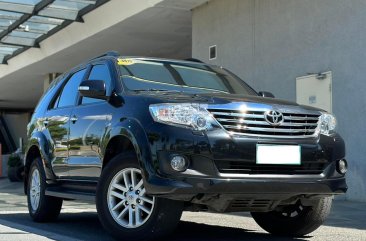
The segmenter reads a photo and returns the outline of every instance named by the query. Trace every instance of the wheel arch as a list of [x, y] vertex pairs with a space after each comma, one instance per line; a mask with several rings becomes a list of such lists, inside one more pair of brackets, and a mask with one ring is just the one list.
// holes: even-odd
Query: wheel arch
[[110, 160], [117, 155], [125, 151], [134, 151], [136, 155], [138, 162], [143, 174], [145, 179], [150, 173], [154, 172], [153, 164], [152, 162], [150, 146], [145, 131], [138, 121], [134, 120], [125, 120], [120, 122], [109, 131], [106, 136], [110, 136], [107, 142], [106, 140], [106, 145], [101, 147], [104, 154], [102, 168], [103, 170]]

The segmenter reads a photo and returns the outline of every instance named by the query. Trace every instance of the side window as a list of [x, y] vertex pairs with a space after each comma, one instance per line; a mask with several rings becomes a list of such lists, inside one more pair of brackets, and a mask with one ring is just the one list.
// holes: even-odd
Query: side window
[[[111, 89], [112, 81], [110, 72], [107, 65], [103, 64], [104, 65], [97, 65], [93, 66], [93, 67], [88, 78], [88, 80], [101, 80], [105, 81], [106, 88], [106, 92], [109, 93], [110, 93]], [[84, 104], [93, 103], [105, 101], [103, 100], [93, 98], [83, 97], [82, 98], [81, 104]]]
[[86, 70], [86, 68], [75, 73], [68, 81], [64, 87], [61, 94], [58, 98], [58, 102], [57, 107], [59, 108], [61, 107], [72, 106], [76, 103], [75, 102], [78, 92], [78, 88], [85, 74]]

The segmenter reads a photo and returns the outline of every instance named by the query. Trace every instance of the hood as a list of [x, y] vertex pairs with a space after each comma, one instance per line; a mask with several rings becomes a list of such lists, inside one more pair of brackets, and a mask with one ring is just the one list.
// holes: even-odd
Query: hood
[[224, 105], [232, 103], [236, 103], [240, 102], [261, 104], [265, 105], [274, 106], [280, 106], [299, 107], [300, 109], [304, 109], [312, 111], [323, 111], [320, 109], [308, 106], [300, 105], [295, 102], [280, 99], [264, 97], [259, 96], [243, 95], [234, 94], [218, 93], [204, 93], [194, 94], [183, 92], [167, 92], [151, 91], [149, 92], [140, 92], [135, 95], [141, 95], [152, 98], [158, 100], [155, 102], [168, 103], [199, 103], [213, 105]]

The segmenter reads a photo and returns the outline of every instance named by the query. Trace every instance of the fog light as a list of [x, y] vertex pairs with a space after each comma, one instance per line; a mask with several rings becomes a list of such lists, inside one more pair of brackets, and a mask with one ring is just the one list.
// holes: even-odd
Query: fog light
[[348, 166], [347, 161], [344, 159], [342, 159], [338, 161], [337, 166], [337, 171], [341, 174], [345, 174], [347, 172]]
[[187, 162], [185, 158], [183, 156], [177, 155], [178, 156], [173, 156], [171, 159], [171, 165], [172, 169], [176, 170], [174, 171], [182, 172], [186, 170], [187, 168]]

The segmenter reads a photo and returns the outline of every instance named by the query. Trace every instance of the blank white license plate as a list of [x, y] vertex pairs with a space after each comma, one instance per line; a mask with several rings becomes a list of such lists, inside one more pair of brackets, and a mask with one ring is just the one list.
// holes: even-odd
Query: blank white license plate
[[257, 148], [256, 163], [259, 164], [268, 164], [289, 165], [301, 165], [301, 147], [296, 145], [277, 145], [261, 144], [257, 144]]

